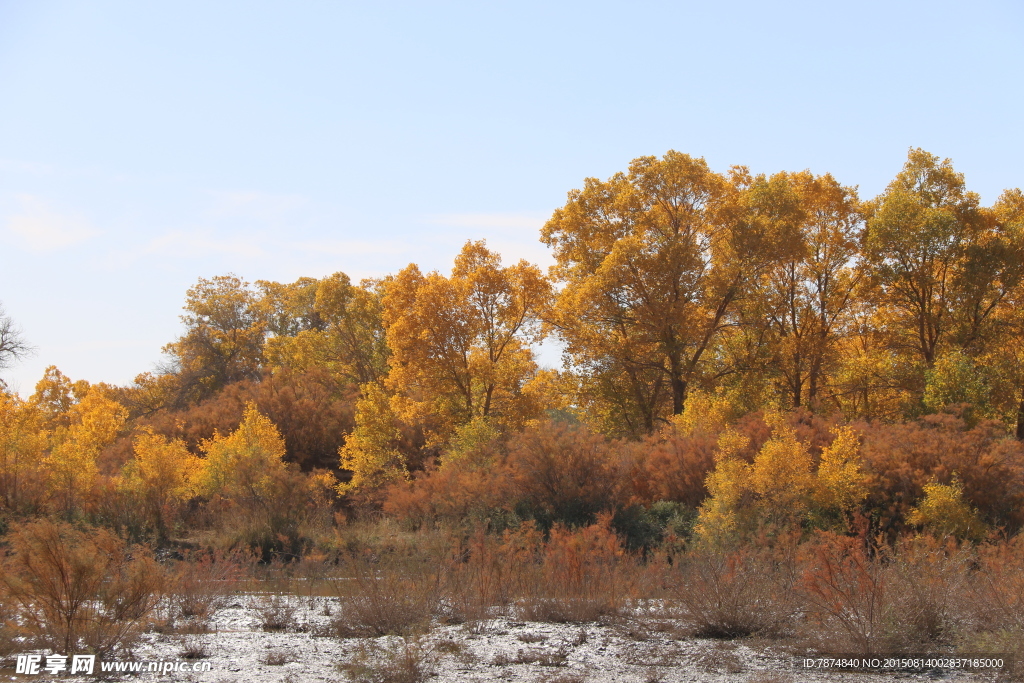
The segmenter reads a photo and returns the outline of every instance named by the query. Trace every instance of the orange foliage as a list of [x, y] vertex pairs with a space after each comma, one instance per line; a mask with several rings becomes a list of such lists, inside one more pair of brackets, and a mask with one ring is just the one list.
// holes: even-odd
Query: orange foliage
[[893, 425], [861, 424], [855, 426], [863, 435], [862, 455], [864, 467], [870, 477], [867, 505], [877, 519], [880, 528], [892, 534], [904, 529], [907, 515], [925, 495], [925, 485], [933, 481], [949, 485], [955, 474], [963, 485], [965, 501], [977, 508], [985, 522], [1014, 534], [1024, 523], [1024, 446], [1008, 437], [1002, 424], [986, 421], [970, 429], [958, 416], [945, 413], [926, 416], [914, 422]]

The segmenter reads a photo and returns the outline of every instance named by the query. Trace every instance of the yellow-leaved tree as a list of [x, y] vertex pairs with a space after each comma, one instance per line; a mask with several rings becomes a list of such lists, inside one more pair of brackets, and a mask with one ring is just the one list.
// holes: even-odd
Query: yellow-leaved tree
[[703, 542], [720, 546], [736, 538], [741, 526], [740, 513], [745, 504], [750, 502], [750, 484], [751, 466], [739, 454], [749, 446], [749, 438], [728, 429], [720, 435], [714, 456], [716, 467], [707, 477], [706, 485], [710, 495], [701, 506], [695, 529], [698, 538]]
[[[51, 488], [56, 498], [58, 508], [70, 521], [90, 494], [98, 474], [97, 459], [102, 449], [113, 442], [123, 428], [129, 411], [109, 396], [107, 389], [100, 384], [88, 388], [81, 400], [69, 407], [66, 413], [55, 415], [53, 420], [56, 424], [51, 433], [51, 444], [46, 463], [50, 476]], [[37, 385], [37, 396], [41, 393]]]
[[557, 209], [542, 230], [542, 240], [554, 250], [553, 276], [563, 283], [551, 320], [566, 346], [565, 355], [580, 385], [577, 401], [589, 419], [600, 424], [603, 430], [636, 435], [651, 432], [658, 423], [683, 412], [690, 391], [721, 369], [708, 369], [720, 356], [714, 349], [723, 333], [736, 327], [735, 308], [749, 286], [768, 265], [799, 249], [800, 201], [785, 175], [753, 176], [737, 166], [728, 179], [710, 170], [704, 160], [670, 150], [663, 158], [643, 157], [633, 160], [627, 173], [619, 173], [604, 181], [588, 177], [582, 190], [572, 190], [564, 207]]
[[408, 476], [407, 465], [402, 454], [397, 448], [401, 435], [386, 392], [379, 384], [369, 383], [362, 385], [362, 395], [356, 406], [356, 428], [347, 438], [339, 452], [341, 467], [353, 472], [351, 479], [338, 485], [338, 493], [346, 493], [363, 489], [373, 489]]
[[799, 440], [796, 432], [781, 413], [768, 411], [765, 419], [772, 428], [772, 434], [749, 462], [740, 455], [749, 446], [749, 438], [728, 430], [720, 436], [715, 456], [716, 467], [707, 477], [706, 484], [710, 495], [701, 506], [696, 528], [697, 535], [704, 543], [719, 544], [738, 540], [761, 529], [776, 531], [808, 527], [844, 529], [849, 516], [866, 497], [867, 490], [860, 464], [858, 436], [850, 427], [836, 429], [832, 443], [824, 448], [816, 471], [809, 445]]
[[231, 535], [231, 541], [260, 549], [263, 559], [268, 560], [277, 553], [298, 553], [303, 549], [310, 519], [329, 511], [329, 493], [337, 483], [329, 473], [315, 472], [310, 476], [303, 475], [295, 465], [284, 461], [285, 443], [274, 423], [249, 402], [237, 429], [228, 436], [217, 435], [200, 445], [205, 455], [196, 477], [197, 492], [210, 498], [215, 507], [221, 527]]
[[765, 419], [773, 428], [772, 438], [765, 442], [755, 457], [751, 468], [750, 485], [756, 496], [755, 509], [760, 523], [775, 527], [790, 526], [800, 523], [807, 512], [814, 483], [812, 458], [807, 445], [799, 440], [794, 429], [784, 421], [784, 415], [770, 411]]
[[[380, 382], [386, 372], [388, 351], [383, 328], [380, 283], [371, 279], [354, 286], [347, 275], [339, 272], [319, 280], [303, 279], [288, 285], [259, 281], [265, 293], [263, 307], [268, 309], [273, 336], [266, 343], [266, 357], [271, 364], [301, 369], [315, 367], [328, 369], [333, 374], [356, 384]], [[287, 326], [283, 321], [292, 321]]]
[[924, 496], [917, 506], [910, 511], [907, 518], [909, 524], [922, 527], [927, 531], [942, 536], [950, 535], [962, 539], [977, 541], [983, 539], [988, 530], [977, 513], [964, 498], [962, 485], [955, 475], [950, 484], [944, 484], [934, 481], [924, 485]]
[[202, 464], [199, 458], [191, 453], [182, 439], [170, 439], [145, 429], [134, 440], [134, 457], [125, 464], [119, 488], [130, 495], [137, 496], [158, 542], [167, 540], [169, 536], [168, 524], [176, 517], [180, 506], [195, 494], [196, 480]]
[[766, 337], [773, 369], [777, 371], [788, 404], [794, 407], [805, 405], [817, 407], [830, 384], [829, 380], [837, 361], [837, 343], [848, 331], [853, 321], [850, 311], [860, 274], [854, 264], [863, 221], [855, 188], [841, 186], [831, 175], [817, 176], [806, 171], [789, 175], [789, 183], [799, 198], [802, 217], [800, 224], [801, 248], [770, 264], [755, 282], [755, 301], [758, 309], [752, 326]]
[[814, 489], [811, 523], [816, 527], [846, 530], [850, 516], [867, 496], [868, 491], [865, 474], [861, 466], [860, 449], [860, 439], [851, 427], [840, 427], [835, 431], [832, 443], [823, 449], [818, 467]]
[[40, 511], [45, 498], [46, 486], [46, 473], [44, 467], [44, 459], [49, 436], [44, 424], [43, 415], [35, 404], [19, 399], [16, 395], [0, 390], [0, 508], [9, 512], [26, 514]]
[[247, 403], [241, 423], [236, 430], [226, 437], [215, 433], [213, 438], [200, 444], [205, 456], [197, 475], [198, 492], [208, 496], [217, 495], [252, 505], [264, 507], [273, 504], [273, 478], [286, 470], [284, 441], [273, 422], [259, 412], [254, 403]]

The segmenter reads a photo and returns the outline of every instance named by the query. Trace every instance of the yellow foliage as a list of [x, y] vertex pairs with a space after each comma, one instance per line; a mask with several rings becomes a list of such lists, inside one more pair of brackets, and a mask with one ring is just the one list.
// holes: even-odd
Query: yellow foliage
[[832, 444], [823, 449], [817, 475], [815, 490], [815, 504], [824, 509], [832, 509], [844, 514], [852, 511], [866, 496], [868, 492], [864, 474], [861, 468], [859, 438], [851, 427], [842, 427], [837, 430]]
[[344, 494], [358, 489], [375, 488], [392, 481], [408, 477], [405, 460], [396, 447], [401, 435], [395, 423], [395, 416], [388, 396], [378, 384], [371, 383], [362, 385], [362, 397], [356, 402], [356, 427], [339, 451], [341, 467], [353, 472], [351, 481], [337, 485], [338, 492]]
[[524, 262], [503, 268], [500, 257], [481, 242], [467, 242], [457, 258], [450, 278], [435, 272], [424, 275], [412, 264], [386, 283], [383, 304], [383, 319], [392, 353], [391, 371], [386, 384], [398, 397], [392, 408], [406, 422], [423, 424], [433, 443], [444, 444], [459, 426], [477, 417], [488, 417], [511, 429], [520, 429], [526, 421], [541, 414], [541, 407], [534, 402], [535, 394], [525, 387], [538, 370], [529, 344], [540, 340], [540, 314], [546, 309], [551, 295], [550, 285], [537, 267]]
[[253, 403], [248, 403], [242, 421], [237, 429], [227, 437], [217, 435], [202, 444], [201, 448], [206, 456], [197, 475], [198, 490], [205, 495], [219, 494], [228, 498], [245, 498], [256, 501], [265, 501], [272, 492], [273, 478], [286, 470], [284, 441], [273, 422], [259, 412]]
[[49, 435], [45, 429], [43, 415], [33, 403], [21, 401], [17, 396], [0, 391], [0, 506], [7, 510], [20, 510], [39, 506], [45, 485], [45, 471], [42, 466]]
[[127, 410], [117, 402], [107, 397], [102, 387], [94, 386], [89, 388], [80, 402], [70, 407], [66, 415], [68, 426], [58, 426], [53, 432], [51, 449], [47, 459], [47, 465], [58, 493], [63, 498], [62, 505], [64, 512], [70, 516], [78, 504], [79, 499], [91, 489], [97, 475], [97, 457], [103, 448], [114, 441], [127, 420]]
[[134, 446], [135, 457], [126, 464], [118, 487], [126, 493], [138, 495], [142, 500], [151, 523], [159, 538], [164, 539], [167, 533], [167, 515], [174, 510], [174, 504], [178, 504], [194, 495], [197, 476], [203, 464], [201, 460], [190, 452], [182, 439], [169, 439], [146, 429], [135, 439]]
[[690, 393], [682, 413], [672, 416], [669, 420], [681, 434], [688, 435], [704, 430], [712, 432], [717, 431], [740, 416], [735, 397], [719, 392], [712, 393], [697, 390]]
[[265, 345], [264, 353], [271, 364], [301, 369], [322, 367], [355, 383], [378, 382], [386, 370], [387, 351], [381, 319], [381, 294], [377, 281], [367, 280], [356, 287], [344, 273], [336, 273], [318, 281], [305, 278], [291, 285], [263, 282], [259, 283], [284, 311], [272, 317], [304, 321], [306, 326], [299, 329], [278, 329]]
[[942, 536], [951, 535], [962, 539], [979, 540], [983, 538], [986, 532], [985, 524], [980, 520], [976, 511], [964, 500], [962, 484], [955, 478], [949, 485], [935, 482], [924, 485], [924, 497], [916, 507], [912, 509], [907, 518], [908, 523], [922, 527], [931, 532]]
[[121, 486], [130, 490], [172, 499], [186, 499], [194, 495], [197, 476], [204, 463], [189, 451], [182, 439], [170, 439], [146, 430], [135, 439], [134, 446], [135, 458], [126, 464]]
[[840, 522], [865, 496], [867, 491], [859, 460], [859, 444], [856, 434], [849, 428], [839, 428], [832, 444], [824, 450], [816, 476], [813, 471], [813, 459], [808, 445], [799, 440], [794, 429], [786, 423], [785, 414], [773, 410], [766, 412], [765, 421], [773, 427], [772, 437], [763, 444], [750, 464], [738, 455], [749, 446], [749, 440], [733, 431], [726, 431], [721, 435], [715, 455], [716, 466], [705, 482], [710, 495], [701, 507], [696, 530], [704, 541], [720, 542], [739, 533], [753, 531], [758, 525], [779, 526], [800, 525], [808, 521], [816, 524]]
[[706, 542], [713, 543], [722, 542], [734, 534], [738, 528], [738, 513], [743, 497], [750, 489], [751, 466], [739, 457], [738, 453], [749, 445], [749, 438], [730, 430], [723, 433], [720, 437], [715, 454], [716, 468], [707, 476], [706, 485], [710, 495], [700, 508], [698, 520], [695, 529], [698, 536]]
[[812, 460], [807, 446], [798, 440], [793, 429], [780, 423], [776, 425], [772, 438], [767, 441], [755, 457], [752, 467], [750, 481], [752, 490], [758, 495], [758, 507], [766, 521], [777, 522], [798, 519], [806, 510], [813, 481], [811, 474]]

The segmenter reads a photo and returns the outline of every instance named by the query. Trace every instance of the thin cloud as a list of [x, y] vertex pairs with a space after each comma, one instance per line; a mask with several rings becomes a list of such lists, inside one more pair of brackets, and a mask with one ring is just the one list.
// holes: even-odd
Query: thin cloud
[[172, 230], [152, 240], [140, 251], [144, 254], [159, 254], [163, 256], [172, 256], [190, 258], [204, 257], [214, 254], [246, 258], [260, 258], [266, 256], [268, 252], [259, 239], [252, 236], [240, 236], [216, 237], [207, 232]]
[[219, 217], [229, 217], [254, 218], [266, 221], [277, 221], [287, 218], [297, 210], [309, 204], [308, 198], [295, 194], [277, 194], [252, 191], [218, 191], [210, 193], [215, 200], [210, 210], [211, 215]]
[[282, 243], [281, 248], [303, 253], [316, 254], [349, 255], [389, 255], [406, 253], [412, 250], [408, 241], [390, 240], [311, 240], [294, 242]]
[[21, 195], [16, 198], [21, 204], [21, 211], [7, 219], [7, 231], [23, 243], [29, 250], [37, 252], [46, 252], [65, 248], [79, 244], [99, 234], [97, 230], [91, 227], [82, 217], [55, 212], [41, 198], [29, 195]]
[[543, 215], [520, 213], [462, 213], [434, 215], [428, 219], [433, 224], [460, 227], [517, 230], [521, 229], [538, 230], [543, 226], [546, 219]]

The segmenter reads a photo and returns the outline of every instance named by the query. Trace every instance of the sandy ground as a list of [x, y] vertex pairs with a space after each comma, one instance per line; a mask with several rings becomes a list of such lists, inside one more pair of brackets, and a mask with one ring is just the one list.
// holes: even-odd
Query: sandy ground
[[[202, 634], [146, 633], [132, 655], [119, 657], [120, 662], [179, 662], [185, 669], [209, 664], [209, 672], [171, 671], [165, 674], [100, 674], [113, 680], [224, 682], [237, 681], [264, 681], [298, 683], [359, 681], [381, 683], [388, 667], [408, 661], [418, 662], [430, 681], [519, 681], [557, 683], [657, 683], [739, 681], [755, 683], [796, 683], [806, 681], [995, 681], [998, 676], [963, 673], [848, 673], [796, 670], [791, 655], [766, 644], [682, 638], [670, 631], [640, 629], [626, 624], [567, 625], [495, 619], [470, 625], [437, 625], [428, 635], [408, 640], [396, 637], [342, 639], [330, 634], [331, 615], [339, 608], [337, 598], [287, 598], [292, 624], [286, 631], [263, 631], [259, 596], [245, 596], [231, 602], [210, 620], [211, 632]], [[48, 674], [14, 676], [5, 671], [0, 680], [34, 681], [57, 680]], [[61, 678], [65, 681], [97, 681], [98, 676]]]

